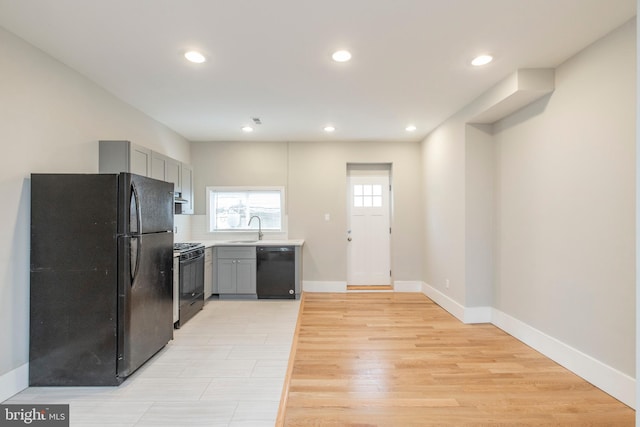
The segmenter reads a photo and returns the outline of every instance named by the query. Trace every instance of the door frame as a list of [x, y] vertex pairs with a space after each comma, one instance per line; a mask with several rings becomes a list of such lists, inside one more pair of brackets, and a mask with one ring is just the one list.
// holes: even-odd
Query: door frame
[[[393, 165], [391, 162], [385, 163], [352, 163], [350, 162], [346, 164], [346, 180], [345, 184], [347, 188], [346, 195], [346, 215], [347, 217], [345, 235], [345, 244], [348, 245], [349, 231], [351, 228], [351, 218], [350, 181], [352, 175], [352, 171], [358, 171], [369, 172], [373, 175], [387, 175], [389, 182], [389, 201], [388, 205], [389, 225], [391, 231], [389, 235], [389, 251], [388, 251], [390, 274], [389, 278], [391, 287], [393, 284], [393, 253], [392, 249], [393, 245], [393, 223], [394, 219], [393, 214], [394, 210], [393, 185]], [[349, 283], [350, 275], [350, 251], [347, 245], [346, 252], [347, 259], [346, 266], [346, 278], [347, 286], [354, 285]]]

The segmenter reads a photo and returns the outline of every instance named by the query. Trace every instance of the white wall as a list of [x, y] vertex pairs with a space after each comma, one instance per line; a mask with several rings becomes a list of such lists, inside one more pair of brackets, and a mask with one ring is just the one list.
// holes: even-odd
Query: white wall
[[[346, 183], [347, 163], [393, 163], [394, 205], [392, 247], [392, 267], [395, 280], [419, 282], [421, 275], [422, 244], [420, 160], [420, 147], [418, 143], [399, 142], [395, 143], [337, 141], [333, 142], [213, 142], [192, 144], [193, 163], [196, 174], [196, 216], [194, 220], [194, 233], [200, 238], [204, 224], [205, 205], [204, 196], [206, 186], [243, 185], [264, 185], [285, 186], [288, 220], [288, 238], [306, 240], [303, 249], [304, 281], [327, 282], [346, 282]], [[330, 221], [325, 221], [325, 214], [330, 214]]]
[[[469, 115], [466, 109], [450, 119], [431, 133], [422, 143], [423, 204], [424, 214], [424, 241], [423, 280], [429, 285], [463, 305], [466, 297], [465, 218], [465, 148], [465, 120]], [[446, 288], [447, 279], [450, 287]]]
[[466, 125], [465, 144], [466, 155], [465, 160], [465, 225], [466, 229], [465, 238], [465, 284], [466, 288], [465, 301], [465, 307], [490, 307], [493, 301], [494, 265], [494, 196], [495, 179], [494, 172], [495, 166], [494, 145], [491, 133], [492, 125]]
[[[637, 272], [640, 267], [640, 205], [640, 173], [637, 172], [640, 170], [640, 130], [637, 125], [640, 121], [640, 32], [638, 32], [638, 23], [636, 22], [636, 104], [636, 176], [636, 192], [635, 196], [636, 222], [636, 230], [635, 234], [636, 244], [635, 251], [636, 249], [636, 281], [635, 279], [636, 288], [636, 372], [640, 372], [640, 315], [637, 309], [640, 305], [640, 279]], [[635, 390], [636, 396], [636, 408], [640, 408], [640, 381], [636, 381], [636, 386]], [[640, 417], [636, 416], [636, 426], [640, 426]], [[636, 10], [640, 9], [640, 0], [638, 0]]]
[[3, 207], [0, 213], [0, 324], [0, 402], [26, 385], [26, 365], [28, 358], [29, 314], [30, 174], [37, 172], [63, 172], [96, 173], [98, 168], [98, 139], [127, 139], [186, 162], [190, 162], [190, 147], [188, 142], [172, 131], [119, 100], [82, 76], [11, 34], [0, 29], [0, 132], [4, 154], [0, 171], [0, 192], [3, 196]]
[[494, 299], [496, 308], [632, 377], [635, 371], [635, 162], [635, 22], [631, 22], [581, 52], [556, 69], [556, 89], [552, 95], [497, 123], [494, 127], [498, 184], [496, 256], [500, 263], [495, 272], [496, 285]]
[[[636, 21], [636, 195], [636, 231], [635, 235], [636, 241], [636, 372], [640, 372], [640, 335], [640, 312], [637, 307], [640, 306], [640, 279], [637, 273], [640, 266], [640, 240], [638, 231], [640, 228], [640, 173], [637, 172], [640, 170], [640, 129], [638, 129], [638, 123], [640, 123], [640, 56], [640, 34], [638, 31], [638, 26]], [[640, 381], [636, 381], [636, 408], [640, 408]], [[640, 426], [640, 417], [636, 416], [636, 426]], [[636, 1], [636, 12], [640, 7], [640, 0]]]
[[[491, 90], [445, 122], [423, 141], [425, 232], [425, 283], [447, 301], [464, 308], [487, 304], [493, 306], [493, 312], [511, 318], [559, 343], [582, 357], [594, 359], [623, 378], [635, 376], [635, 146], [636, 24], [634, 19], [574, 56], [556, 69], [555, 91], [491, 126], [476, 127], [468, 124], [485, 109]], [[444, 287], [445, 278], [450, 278], [451, 288]]]
[[[306, 239], [303, 262], [305, 281], [338, 281], [346, 283], [347, 267], [347, 163], [392, 163], [393, 204], [391, 247], [391, 264], [394, 281], [419, 281], [422, 273], [421, 265], [422, 253], [422, 211], [420, 200], [422, 185], [420, 178], [420, 147], [418, 143], [406, 142], [310, 142], [290, 143], [289, 161], [290, 231], [294, 236]], [[331, 221], [327, 222], [324, 218], [325, 213], [331, 214]]]

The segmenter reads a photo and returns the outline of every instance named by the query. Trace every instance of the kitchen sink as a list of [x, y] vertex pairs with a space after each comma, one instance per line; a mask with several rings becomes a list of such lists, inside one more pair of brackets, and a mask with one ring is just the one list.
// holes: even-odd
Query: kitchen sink
[[238, 244], [243, 243], [247, 244], [256, 243], [260, 242], [257, 240], [237, 240], [233, 241], [228, 241], [228, 243], [236, 243]]

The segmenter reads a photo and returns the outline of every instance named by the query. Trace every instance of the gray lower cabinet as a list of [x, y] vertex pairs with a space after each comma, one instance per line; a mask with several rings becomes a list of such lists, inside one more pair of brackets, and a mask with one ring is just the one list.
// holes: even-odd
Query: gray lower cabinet
[[213, 249], [212, 247], [205, 248], [205, 258], [204, 285], [204, 297], [206, 301], [212, 294], [213, 290], [213, 257], [212, 253]]
[[256, 247], [227, 247], [221, 246], [216, 248], [217, 252], [216, 269], [216, 275], [218, 292], [221, 297], [226, 295], [251, 296], [256, 296]]

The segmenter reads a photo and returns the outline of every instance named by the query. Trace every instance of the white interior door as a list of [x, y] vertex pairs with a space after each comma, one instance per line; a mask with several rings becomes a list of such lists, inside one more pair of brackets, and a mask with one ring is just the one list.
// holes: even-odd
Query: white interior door
[[348, 285], [391, 285], [390, 256], [390, 183], [388, 171], [375, 170], [377, 171], [350, 171], [348, 179], [348, 193], [349, 197], [348, 208], [349, 228], [347, 233], [348, 249]]

